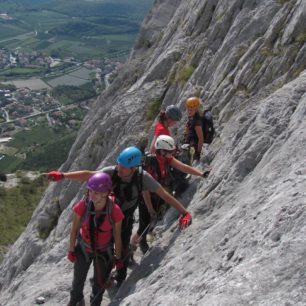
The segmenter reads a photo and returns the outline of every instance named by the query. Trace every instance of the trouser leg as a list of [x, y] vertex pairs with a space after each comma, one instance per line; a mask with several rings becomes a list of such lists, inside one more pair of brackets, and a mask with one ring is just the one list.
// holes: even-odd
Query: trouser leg
[[112, 264], [111, 259], [107, 253], [99, 253], [94, 259], [94, 276], [92, 288], [92, 293], [90, 298], [91, 304], [91, 306], [100, 306], [102, 301], [103, 296], [112, 267]]
[[124, 264], [123, 268], [117, 271], [116, 275], [116, 279], [119, 285], [125, 280], [127, 273], [127, 268], [129, 263], [130, 257], [130, 240], [134, 221], [133, 216], [127, 216], [126, 214], [125, 218], [122, 223], [121, 240], [122, 238], [122, 252], [123, 264]]
[[76, 248], [77, 255], [77, 259], [75, 263], [74, 264], [74, 272], [72, 285], [72, 289], [70, 293], [70, 300], [69, 305], [74, 306], [72, 305], [76, 305], [79, 302], [84, 298], [83, 293], [84, 285], [87, 275], [91, 263], [91, 259], [90, 261], [86, 261], [86, 258], [83, 253], [80, 247], [78, 245]]
[[143, 201], [139, 204], [139, 226], [137, 232], [138, 236], [141, 236], [141, 238], [139, 242], [140, 248], [143, 254], [145, 254], [149, 248], [146, 238], [149, 230], [149, 225], [151, 221], [151, 218], [148, 210], [147, 207]]
[[138, 236], [142, 235], [142, 237], [145, 237], [148, 231], [148, 228], [147, 228], [150, 223], [151, 220], [149, 212], [144, 202], [142, 201], [139, 205], [139, 226], [137, 232]]
[[[138, 235], [143, 237], [145, 241], [146, 237], [146, 236], [149, 231], [149, 229], [148, 225], [149, 225], [151, 221], [151, 217], [147, 208], [147, 207], [143, 201], [139, 204], [139, 226], [137, 232]], [[151, 200], [154, 211], [158, 214], [160, 209], [160, 207], [163, 202], [159, 196], [158, 196], [154, 193], [150, 193], [151, 196]]]
[[[151, 217], [147, 208], [147, 207], [143, 201], [139, 205], [139, 227], [137, 231], [138, 236], [141, 236], [140, 243], [139, 241], [141, 251], [144, 255], [148, 250], [149, 246], [147, 242], [147, 234], [150, 230]], [[151, 199], [153, 207], [157, 215], [155, 216], [158, 216], [160, 208], [161, 198], [156, 195], [155, 193], [151, 193]]]

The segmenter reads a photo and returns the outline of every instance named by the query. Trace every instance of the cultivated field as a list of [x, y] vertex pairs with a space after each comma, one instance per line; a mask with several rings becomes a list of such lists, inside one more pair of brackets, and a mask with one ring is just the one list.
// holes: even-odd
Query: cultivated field
[[21, 88], [26, 87], [32, 90], [40, 90], [46, 88], [50, 89], [51, 87], [42, 80], [40, 79], [28, 79], [26, 80], [15, 80], [4, 82], [0, 82], [3, 84], [12, 84], [16, 86], [17, 88]]
[[82, 68], [72, 71], [72, 72], [56, 78], [46, 81], [53, 88], [59, 85], [66, 85], [79, 86], [84, 84], [90, 82], [90, 76], [91, 70], [88, 69], [84, 67], [80, 67]]
[[3, 3], [1, 1], [0, 12], [5, 12], [13, 19], [9, 20], [0, 20], [0, 47], [10, 49], [20, 48], [21, 51], [28, 52], [34, 51], [45, 52], [56, 57], [72, 56], [81, 61], [94, 58], [99, 59], [106, 57], [122, 59], [126, 58], [139, 30], [140, 23], [151, 6], [153, 0], [140, 0], [94, 1], [74, 0], [72, 5], [70, 1], [53, 1], [49, 0], [41, 1], [18, 1], [8, 0]]

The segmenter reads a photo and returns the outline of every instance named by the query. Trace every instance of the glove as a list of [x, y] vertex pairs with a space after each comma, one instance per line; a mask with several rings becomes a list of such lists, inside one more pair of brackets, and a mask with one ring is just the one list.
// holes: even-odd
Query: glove
[[186, 214], [180, 217], [179, 222], [179, 227], [181, 230], [186, 228], [192, 223], [192, 219], [190, 214], [187, 212]]
[[77, 255], [75, 251], [69, 251], [68, 250], [67, 255], [68, 260], [72, 262], [73, 264], [77, 259]]
[[205, 170], [202, 175], [203, 178], [207, 178], [209, 176], [210, 172], [210, 170]]
[[62, 172], [56, 171], [52, 171], [48, 173], [47, 172], [47, 176], [50, 181], [59, 181], [63, 179], [64, 179], [64, 174]]
[[124, 263], [123, 263], [122, 259], [115, 259], [115, 264], [116, 270], [120, 270], [124, 267]]

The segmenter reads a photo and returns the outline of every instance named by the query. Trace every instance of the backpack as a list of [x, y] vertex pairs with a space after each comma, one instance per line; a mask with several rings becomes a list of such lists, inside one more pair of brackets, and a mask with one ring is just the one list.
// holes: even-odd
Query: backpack
[[157, 158], [154, 154], [146, 153], [143, 158], [142, 163], [142, 167], [157, 181], [164, 187], [170, 187], [172, 183], [173, 178], [170, 175], [171, 169], [173, 169], [170, 165], [169, 163], [165, 163], [164, 167], [165, 167], [166, 174], [163, 178], [162, 173], [162, 171], [161, 166]]
[[213, 121], [213, 117], [211, 112], [210, 110], [206, 110], [203, 112], [203, 116], [201, 117], [202, 121], [202, 127], [204, 139], [204, 143], [211, 144], [213, 140], [215, 132]]
[[161, 176], [161, 172], [159, 164], [157, 159], [155, 155], [149, 153], [145, 153], [143, 156], [142, 163], [142, 168], [146, 170], [150, 175], [158, 181], [160, 181]]
[[[113, 190], [116, 202], [122, 209], [122, 200], [126, 200], [129, 201], [129, 196], [131, 196], [130, 192], [131, 192], [132, 185], [136, 185], [138, 193], [138, 199], [137, 204], [138, 204], [142, 201], [143, 181], [143, 170], [141, 166], [140, 166], [134, 174], [132, 179], [129, 183], [125, 184], [127, 185], [125, 189], [124, 195], [123, 199], [120, 190], [121, 179], [118, 175], [118, 171], [115, 167], [112, 177]], [[124, 215], [126, 215], [126, 211], [125, 210]], [[134, 212], [134, 209], [132, 209], [132, 212]], [[128, 211], [131, 209], [129, 207]]]
[[[188, 183], [186, 179], [187, 175], [184, 173], [168, 165], [167, 174], [163, 180], [161, 177], [161, 171], [159, 163], [155, 155], [150, 154], [146, 153], [143, 158], [142, 165], [145, 170], [164, 187], [171, 193], [177, 194], [179, 189], [183, 192], [188, 186]], [[180, 156], [175, 156], [176, 158], [180, 160]]]

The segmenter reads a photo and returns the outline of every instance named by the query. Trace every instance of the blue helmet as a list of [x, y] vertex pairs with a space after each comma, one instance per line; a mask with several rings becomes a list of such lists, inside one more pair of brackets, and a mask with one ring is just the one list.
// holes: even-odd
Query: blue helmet
[[136, 147], [132, 146], [125, 149], [120, 153], [117, 159], [117, 163], [127, 168], [131, 168], [139, 166], [141, 164], [142, 154], [140, 150]]

